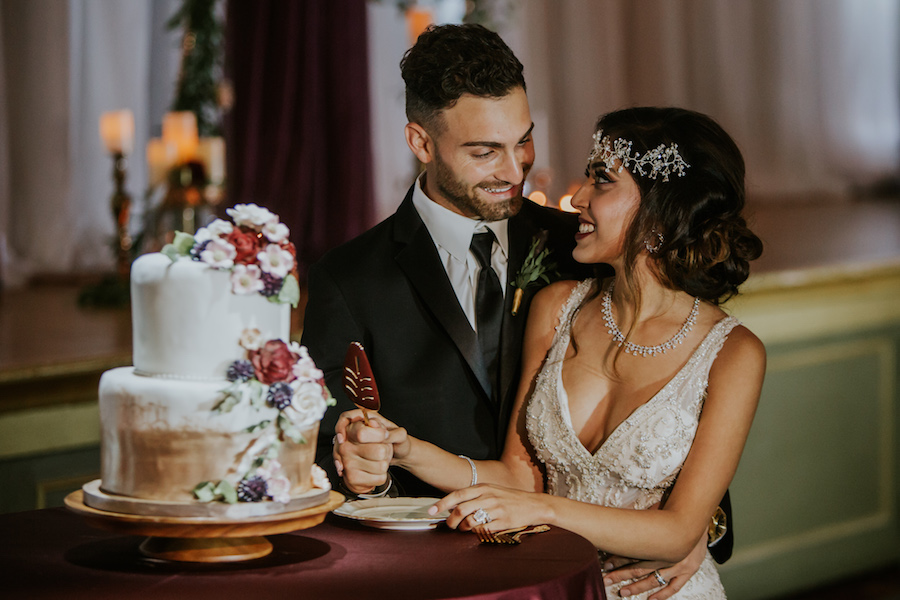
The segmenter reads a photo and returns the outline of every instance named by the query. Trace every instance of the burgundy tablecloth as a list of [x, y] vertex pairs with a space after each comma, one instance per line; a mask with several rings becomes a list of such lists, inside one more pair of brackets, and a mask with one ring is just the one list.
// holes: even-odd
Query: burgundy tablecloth
[[240, 563], [216, 565], [156, 562], [143, 557], [137, 548], [143, 538], [121, 535], [93, 528], [77, 515], [62, 508], [0, 515], [0, 596], [11, 598], [159, 598], [268, 600], [278, 598], [368, 599], [372, 598], [413, 599], [460, 598], [501, 599], [603, 599], [602, 578], [595, 550], [587, 539], [558, 528], [532, 536], [519, 546], [480, 545], [475, 536], [442, 528], [423, 532], [402, 532], [371, 529], [329, 514], [324, 524], [294, 533], [268, 536], [275, 549], [268, 557]]

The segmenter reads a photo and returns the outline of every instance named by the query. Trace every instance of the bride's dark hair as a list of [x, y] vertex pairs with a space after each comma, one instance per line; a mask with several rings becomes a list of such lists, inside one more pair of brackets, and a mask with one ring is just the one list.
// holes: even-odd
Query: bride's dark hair
[[687, 109], [643, 107], [611, 112], [600, 118], [596, 127], [612, 140], [621, 138], [632, 142], [632, 152], [642, 155], [660, 145], [677, 144], [678, 151], [688, 166], [683, 176], [670, 175], [667, 182], [661, 176], [654, 179], [629, 170], [640, 191], [640, 204], [625, 237], [625, 273], [616, 274], [633, 288], [631, 268], [639, 254], [647, 251], [646, 242], [659, 248], [649, 257], [661, 283], [717, 305], [733, 296], [749, 274], [749, 262], [759, 257], [762, 251], [762, 242], [747, 226], [741, 213], [745, 205], [744, 160], [733, 139], [710, 117]]
[[[661, 176], [652, 178], [626, 166], [639, 189], [640, 203], [625, 235], [623, 272], [616, 272], [618, 285], [627, 287], [639, 312], [641, 291], [633, 272], [637, 257], [652, 247], [649, 264], [662, 284], [718, 305], [736, 294], [739, 286], [749, 277], [749, 262], [759, 257], [762, 251], [762, 242], [748, 227], [741, 213], [745, 203], [745, 166], [741, 153], [732, 138], [711, 118], [698, 112], [677, 108], [639, 107], [612, 112], [600, 117], [595, 128], [612, 141], [621, 138], [631, 143], [632, 155], [643, 155], [661, 145], [677, 144], [678, 152], [689, 167], [684, 170], [684, 176], [670, 174], [667, 181]], [[600, 293], [599, 286], [582, 302], [582, 306]], [[616, 359], [623, 350], [619, 346]]]

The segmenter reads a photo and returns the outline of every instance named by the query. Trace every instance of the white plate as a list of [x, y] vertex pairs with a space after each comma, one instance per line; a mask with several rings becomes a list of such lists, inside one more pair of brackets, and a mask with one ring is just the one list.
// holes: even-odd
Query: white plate
[[434, 528], [448, 517], [449, 513], [445, 512], [434, 515], [429, 515], [427, 510], [439, 500], [435, 498], [406, 497], [388, 498], [359, 500], [347, 502], [334, 510], [334, 514], [350, 519], [357, 520], [360, 524], [376, 528], [394, 530], [425, 530]]

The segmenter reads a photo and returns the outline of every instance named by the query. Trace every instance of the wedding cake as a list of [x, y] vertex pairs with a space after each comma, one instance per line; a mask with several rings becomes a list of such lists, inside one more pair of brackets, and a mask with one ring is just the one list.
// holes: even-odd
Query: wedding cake
[[101, 430], [101, 479], [84, 486], [85, 504], [94, 508], [144, 514], [240, 518], [302, 509], [324, 503], [328, 497], [329, 481], [314, 463], [317, 428], [327, 406], [333, 403], [322, 376], [304, 347], [290, 340], [290, 305], [299, 297], [294, 247], [288, 240], [288, 230], [272, 212], [254, 205], [239, 205], [227, 211], [235, 223], [218, 219], [192, 236], [181, 233], [162, 252], [141, 256], [132, 265], [131, 280], [134, 366], [114, 369], [102, 375], [99, 391]]

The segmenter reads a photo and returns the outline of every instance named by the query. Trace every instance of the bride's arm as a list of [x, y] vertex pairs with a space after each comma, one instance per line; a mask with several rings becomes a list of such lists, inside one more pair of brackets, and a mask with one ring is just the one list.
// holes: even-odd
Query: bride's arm
[[[523, 344], [523, 358], [520, 384], [512, 412], [505, 447], [500, 461], [475, 461], [478, 483], [490, 483], [520, 490], [541, 491], [543, 487], [542, 473], [527, 449], [523, 407], [533, 388], [533, 383], [553, 340], [559, 309], [577, 282], [563, 281], [546, 287], [536, 294], [531, 304]], [[389, 432], [388, 440], [393, 446], [391, 465], [402, 467], [426, 482], [444, 491], [451, 491], [470, 486], [472, 479], [472, 469], [467, 461], [428, 442], [411, 436], [402, 428], [379, 415], [377, 418]], [[350, 422], [362, 417], [351, 411], [342, 415], [338, 428], [341, 432]]]
[[438, 502], [437, 510], [453, 510], [447, 524], [454, 527], [477, 508], [482, 508], [493, 517], [492, 528], [499, 529], [534, 523], [549, 523], [577, 532], [591, 540], [597, 547], [616, 555], [675, 562], [681, 560], [692, 550], [731, 481], [738, 464], [758, 402], [765, 368], [765, 351], [761, 342], [745, 328], [737, 327], [730, 335], [710, 371], [707, 396], [694, 442], [676, 483], [663, 508], [644, 511], [603, 507], [543, 494], [525, 494], [495, 487], [477, 487], [454, 492]]

